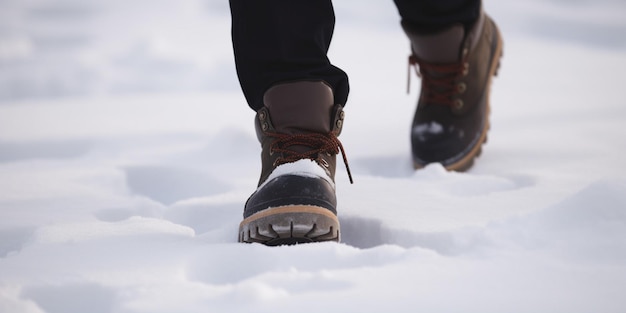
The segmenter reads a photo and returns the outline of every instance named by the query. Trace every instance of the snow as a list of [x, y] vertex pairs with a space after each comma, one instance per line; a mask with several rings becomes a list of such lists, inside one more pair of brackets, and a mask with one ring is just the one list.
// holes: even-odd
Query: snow
[[308, 177], [318, 177], [323, 179], [329, 182], [334, 187], [334, 183], [328, 175], [315, 161], [307, 159], [303, 160], [299, 160], [295, 162], [282, 164], [276, 167], [271, 173], [268, 177], [258, 188], [259, 189], [263, 188], [264, 185], [273, 179], [279, 176], [286, 175], [294, 175]]
[[[438, 123], [433, 121], [434, 122], [419, 124], [415, 125], [412, 130], [413, 134], [418, 136], [419, 139], [423, 141], [425, 139], [425, 135], [428, 134], [439, 134], [443, 132], [443, 127], [442, 125]], [[452, 129], [449, 130], [452, 131]]]
[[626, 186], [623, 75], [626, 70], [626, 5], [621, 1], [485, 1], [485, 6], [505, 34], [505, 54], [499, 75], [493, 84], [490, 138], [474, 168], [466, 173], [452, 173], [435, 164], [418, 171], [411, 170], [409, 132], [418, 88], [405, 96], [407, 45], [392, 2], [335, 1], [337, 24], [330, 58], [350, 74], [351, 92], [342, 139], [355, 181], [352, 186], [342, 165], [335, 175], [343, 242], [277, 247], [235, 243], [245, 201], [256, 187], [260, 171], [259, 148], [254, 129], [254, 114], [245, 104], [237, 83], [229, 38], [229, 12], [225, 0], [148, 1], [10, 0], [0, 2], [0, 312], [22, 313], [145, 312], [462, 312], [625, 312], [626, 306]]

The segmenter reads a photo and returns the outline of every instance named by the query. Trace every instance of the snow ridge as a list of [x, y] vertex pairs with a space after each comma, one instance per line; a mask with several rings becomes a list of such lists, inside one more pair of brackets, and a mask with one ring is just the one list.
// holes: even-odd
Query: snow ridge
[[[245, 201], [254, 190], [260, 173], [259, 147], [254, 128], [254, 112], [247, 107], [237, 82], [229, 37], [228, 3], [216, 0], [136, 1], [29, 0], [0, 2], [0, 313], [338, 312], [548, 312], [553, 313], [624, 312], [626, 308], [626, 176], [623, 130], [626, 120], [622, 77], [626, 70], [624, 1], [485, 1], [485, 7], [503, 32], [506, 49], [501, 71], [493, 83], [489, 140], [473, 168], [468, 173], [453, 173], [436, 164], [415, 172], [411, 165], [409, 135], [417, 92], [404, 96], [407, 46], [393, 3], [350, 0], [335, 1], [337, 24], [329, 57], [350, 75], [351, 93], [341, 140], [348, 153], [355, 184], [339, 179], [336, 183], [342, 242], [279, 247], [236, 243]], [[279, 166], [269, 177], [292, 174], [330, 178], [311, 160]], [[423, 131], [445, 131], [430, 123]]]

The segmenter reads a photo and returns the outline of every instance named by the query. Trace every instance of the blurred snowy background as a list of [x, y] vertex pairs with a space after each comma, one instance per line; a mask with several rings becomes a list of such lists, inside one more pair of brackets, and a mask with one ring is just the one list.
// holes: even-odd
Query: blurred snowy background
[[[1, 0], [0, 5], [0, 101], [25, 99], [110, 94], [205, 91], [218, 90], [237, 91], [238, 87], [231, 54], [228, 1], [224, 0], [13, 0]], [[493, 1], [484, 1], [489, 13], [498, 18], [498, 22], [505, 34], [532, 36], [547, 40], [565, 41], [582, 46], [594, 45], [604, 49], [626, 50], [626, 2], [621, 0], [565, 0]], [[395, 29], [401, 35], [392, 1], [374, 1], [343, 0], [335, 2], [338, 34], [347, 28], [380, 29]], [[338, 50], [343, 44], [336, 41]]]

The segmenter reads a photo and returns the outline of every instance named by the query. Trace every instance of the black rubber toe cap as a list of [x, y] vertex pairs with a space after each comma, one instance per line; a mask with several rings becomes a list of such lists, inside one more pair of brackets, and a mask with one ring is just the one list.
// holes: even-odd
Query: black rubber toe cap
[[309, 177], [294, 175], [283, 175], [272, 179], [260, 188], [247, 200], [244, 211], [244, 219], [256, 213], [269, 208], [293, 205], [309, 205], [321, 207], [327, 209], [336, 215], [336, 206], [337, 204], [335, 190], [333, 185], [325, 179], [318, 177]]

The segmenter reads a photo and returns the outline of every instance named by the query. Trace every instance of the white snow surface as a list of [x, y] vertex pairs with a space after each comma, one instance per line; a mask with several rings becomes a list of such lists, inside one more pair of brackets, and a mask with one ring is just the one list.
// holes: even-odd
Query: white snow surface
[[303, 159], [295, 162], [281, 164], [274, 169], [268, 177], [258, 188], [259, 189], [264, 187], [266, 183], [270, 182], [274, 178], [285, 175], [294, 175], [306, 177], [321, 178], [327, 181], [334, 187], [334, 183], [332, 179], [328, 175], [315, 161], [307, 159]]
[[259, 147], [253, 127], [254, 113], [246, 105], [237, 83], [229, 38], [230, 18], [226, 0], [93, 0], [0, 0], [0, 313], [280, 312], [626, 312], [626, 138], [626, 105], [623, 94], [626, 68], [626, 5], [623, 1], [487, 0], [484, 5], [503, 31], [505, 43], [501, 70], [493, 85], [490, 138], [474, 168], [466, 173], [452, 173], [435, 164], [418, 171], [412, 170], [408, 134], [419, 87], [405, 96], [408, 44], [391, 1], [335, 0], [337, 23], [330, 58], [349, 73], [352, 88], [342, 137], [355, 182], [352, 186], [340, 164], [336, 176], [342, 242], [280, 247], [236, 243], [245, 199], [254, 191], [260, 170]]

